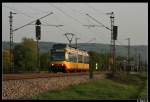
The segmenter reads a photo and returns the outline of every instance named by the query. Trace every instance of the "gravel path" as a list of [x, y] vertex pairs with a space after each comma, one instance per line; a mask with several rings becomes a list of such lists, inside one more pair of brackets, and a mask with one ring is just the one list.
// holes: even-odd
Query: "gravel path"
[[[63, 77], [47, 78], [30, 79], [22, 80], [14, 80], [2, 81], [2, 99], [30, 99], [32, 96], [37, 95], [40, 93], [41, 93], [51, 90], [58, 90], [66, 87], [70, 85], [72, 85], [88, 82], [89, 80], [89, 76], [85, 75], [81, 75], [83, 76], [67, 76]], [[102, 74], [97, 75], [99, 74], [95, 75], [94, 74], [93, 80], [102, 79], [100, 78], [105, 78], [105, 76], [106, 75]]]

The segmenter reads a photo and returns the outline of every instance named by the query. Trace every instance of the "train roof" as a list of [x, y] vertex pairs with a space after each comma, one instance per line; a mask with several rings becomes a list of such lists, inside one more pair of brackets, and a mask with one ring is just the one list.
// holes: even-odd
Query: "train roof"
[[75, 47], [68, 44], [64, 44], [60, 43], [59, 44], [55, 44], [54, 43], [53, 48], [57, 49], [62, 48], [66, 49], [64, 48], [70, 48], [76, 50], [80, 50], [81, 51], [88, 52], [86, 50], [79, 48], [78, 49]]

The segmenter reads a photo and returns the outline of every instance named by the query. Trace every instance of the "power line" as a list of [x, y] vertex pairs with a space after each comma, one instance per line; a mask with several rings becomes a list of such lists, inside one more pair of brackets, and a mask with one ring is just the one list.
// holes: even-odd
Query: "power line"
[[11, 7], [6, 6], [2, 6], [5, 7], [16, 12], [17, 13], [22, 14], [27, 17], [31, 18], [35, 18], [25, 13], [21, 12], [20, 11], [20, 10], [15, 9]]
[[[68, 17], [81, 24], [82, 25], [84, 24], [81, 22], [77, 19], [76, 19], [68, 14], [58, 7], [55, 6], [51, 4], [48, 4], [52, 6], [61, 12]], [[70, 27], [70, 26], [69, 25], [69, 27]]]
[[94, 7], [87, 3], [84, 4], [89, 8], [92, 8], [94, 12], [95, 11], [99, 11], [97, 12], [102, 15], [106, 15], [107, 14], [99, 10], [94, 8]]
[[[88, 25], [87, 24], [88, 28], [91, 27], [103, 27], [103, 26], [92, 24], [94, 25]], [[96, 30], [93, 31], [90, 29], [87, 29], [91, 31], [90, 32], [94, 33], [99, 33], [97, 32], [93, 32]], [[89, 18], [86, 19], [89, 21]], [[102, 39], [103, 41], [105, 40], [103, 39]], [[92, 23], [93, 23], [93, 22], [92, 21]], [[99, 30], [98, 29], [98, 31], [99, 31]], [[102, 37], [101, 36], [101, 38], [102, 38]], [[86, 26], [86, 25], [85, 25], [85, 26]]]
[[[91, 21], [89, 19], [87, 19], [89, 23], [89, 21], [92, 23], [92, 25], [83, 25], [83, 26], [87, 26], [88, 28], [90, 28], [90, 27], [105, 27], [106, 29], [111, 30], [107, 27], [105, 25], [98, 21], [98, 23], [100, 23], [101, 24], [101, 26], [100, 25], [96, 25]], [[93, 31], [91, 29], [87, 29], [90, 30], [93, 33]], [[106, 13], [102, 13], [106, 15], [108, 15]], [[69, 9], [74, 10], [72, 8]], [[83, 14], [79, 12], [80, 14]], [[88, 5], [87, 5], [88, 6]], [[86, 14], [86, 13], [85, 13]], [[96, 21], [97, 22], [97, 21]], [[103, 39], [104, 40], [104, 39]]]
[[[14, 31], [15, 31], [22, 28], [35, 22], [37, 19], [36, 20], [35, 20], [24, 25], [13, 30]], [[39, 20], [48, 16], [54, 13], [52, 12], [48, 14], [39, 18], [38, 17]]]
[[58, 30], [64, 33], [67, 31], [60, 29], [62, 28], [56, 27]]
[[[68, 14], [66, 13], [61, 9], [57, 7], [57, 8], [56, 7], [55, 5], [55, 8], [59, 10], [60, 11], [68, 17], [81, 24], [82, 26], [83, 24], [83, 23], [79, 21], [79, 20], [74, 18]], [[76, 30], [75, 30], [74, 30], [75, 29], [70, 26], [68, 26], [72, 28], [70, 29], [72, 29], [75, 31], [75, 33], [78, 33], [79, 35], [79, 32], [76, 32]], [[74, 9], [70, 8], [68, 9], [72, 9], [70, 10], [75, 11]], [[80, 14], [81, 14], [81, 13], [80, 12]]]
[[[60, 25], [48, 24], [41, 24], [41, 26], [52, 26], [59, 27], [64, 25]], [[34, 24], [28, 24], [31, 25], [36, 25]]]
[[[25, 13], [20, 11], [20, 10], [15, 9], [11, 7], [6, 6], [2, 6], [5, 7], [17, 12], [17, 13], [22, 14], [27, 17], [32, 18], [36, 18]], [[32, 7], [28, 6], [27, 7], [32, 9], [33, 11], [33, 8]], [[50, 13], [47, 11], [48, 12], [44, 12], [40, 10], [41, 12], [46, 13]], [[48, 27], [50, 25], [46, 22], [44, 22], [47, 24]], [[39, 11], [39, 9], [36, 10], [34, 7], [34, 9], [37, 11]], [[42, 25], [44, 26], [43, 23]]]
[[124, 45], [122, 43], [117, 40], [116, 39], [117, 43], [119, 43], [120, 45]]
[[89, 43], [89, 42], [97, 40], [95, 39], [97, 38], [92, 38], [92, 39], [84, 43]]
[[40, 9], [38, 9], [28, 5], [25, 6], [33, 10], [33, 11], [37, 11], [35, 12], [40, 11], [42, 13], [48, 13], [50, 11], [44, 11]]
[[[61, 12], [68, 17], [81, 24], [82, 26], [83, 23], [76, 19], [71, 16], [64, 11], [58, 7], [55, 6], [51, 4], [48, 5], [54, 6], [53, 7]], [[70, 25], [69, 27], [72, 29], [73, 29]], [[76, 31], [73, 32], [78, 33]]]
[[[68, 14], [58, 7], [55, 6], [51, 4], [51, 6], [52, 6], [64, 14], [68, 17], [81, 24], [82, 25], [84, 24], [81, 22], [77, 19], [76, 19]], [[73, 10], [72, 7], [71, 9]], [[77, 33], [76, 30], [75, 32]], [[70, 26], [69, 25], [69, 27], [70, 27]]]
[[[71, 18], [77, 22], [83, 25], [80, 21], [76, 19], [69, 15], [61, 9], [60, 8], [55, 6], [51, 4], [53, 7], [60, 11], [68, 17]], [[103, 24], [101, 23], [102, 26], [110, 30], [110, 29]], [[93, 22], [92, 21], [92, 23], [93, 23]], [[69, 25], [69, 27], [70, 27], [70, 26]]]
[[81, 24], [82, 25], [84, 24], [81, 22], [77, 19], [76, 19], [68, 14], [64, 11], [58, 7], [53, 5], [54, 4], [48, 4], [52, 6], [61, 12], [68, 17], [73, 19], [75, 21]]
[[[97, 26], [100, 27], [102, 26], [96, 25], [92, 22], [92, 21], [87, 18], [88, 22], [90, 22], [94, 25], [82, 25], [84, 26], [93, 27]], [[71, 9], [73, 12], [75, 11], [81, 14], [85, 14], [87, 13], [81, 13], [81, 12], [71, 8], [67, 6], [67, 8]], [[65, 7], [66, 7], [66, 6], [65, 5]], [[84, 15], [84, 16], [85, 16], [86, 15]]]
[[[36, 18], [25, 13], [19, 11], [19, 12], [17, 11], [19, 10], [6, 6], [3, 7], [5, 7], [17, 12], [20, 13], [18, 14], [22, 14], [26, 16], [27, 17], [32, 18]], [[52, 26], [50, 25], [46, 22], [44, 22], [48, 25], [41, 24], [44, 26]], [[39, 11], [38, 8], [37, 10]], [[45, 13], [47, 12], [42, 12]], [[29, 6], [28, 5], [28, 7], [29, 7]]]
[[65, 7], [69, 8], [69, 10], [73, 10], [71, 11], [79, 13], [81, 14], [85, 14], [83, 13], [82, 13], [79, 11], [75, 9], [71, 8], [67, 5], [67, 7], [65, 4]]
[[[11, 7], [8, 7], [8, 6], [2, 6], [17, 12], [17, 13], [25, 15], [26, 17], [29, 17], [29, 18], [35, 18], [33, 16], [28, 15], [28, 14], [21, 12], [20, 10], [15, 9]], [[46, 24], [44, 25], [43, 23], [42, 26], [56, 26], [56, 28], [58, 28], [60, 30], [60, 28], [58, 26], [60, 26], [60, 25], [57, 26], [57, 25], [50, 25], [47, 22], [45, 22]], [[28, 6], [26, 6], [33, 9], [32, 7]], [[41, 12], [46, 13], [47, 13], [40, 10]], [[35, 25], [35, 24], [29, 24], [29, 25]], [[18, 29], [15, 29], [14, 31]], [[37, 9], [39, 11], [39, 9]], [[48, 11], [47, 11], [48, 12]], [[28, 25], [28, 24], [27, 24]]]
[[86, 14], [87, 16], [91, 18], [95, 21], [100, 24], [105, 28], [109, 30], [111, 30], [111, 29], [107, 27], [102, 23], [97, 20], [88, 14]]
[[[91, 21], [87, 18], [87, 20], [91, 22], [93, 25], [82, 25], [84, 26], [93, 27], [97, 26], [98, 27], [103, 27], [99, 25], [96, 25]], [[73, 11], [77, 11], [71, 8], [68, 8], [72, 10]], [[94, 32], [90, 29], [87, 30], [89, 30], [93, 33]], [[79, 12], [81, 15], [82, 13]], [[82, 14], [87, 14], [85, 13], [84, 13]], [[86, 15], [84, 15], [84, 16], [85, 16]]]

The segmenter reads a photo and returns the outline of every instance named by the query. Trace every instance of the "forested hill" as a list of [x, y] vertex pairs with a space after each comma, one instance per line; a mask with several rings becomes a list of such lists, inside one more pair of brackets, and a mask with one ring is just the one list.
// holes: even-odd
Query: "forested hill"
[[[106, 44], [92, 43], [79, 43], [78, 46], [78, 48], [83, 49], [89, 51], [94, 51], [100, 53], [108, 53], [110, 50], [110, 45]], [[133, 57], [135, 57], [136, 53], [138, 57], [138, 54], [141, 54], [141, 57], [143, 61], [148, 60], [148, 46], [144, 45], [137, 45], [135, 46], [131, 46], [130, 48], [130, 52], [131, 50], [130, 55]], [[40, 51], [41, 53], [50, 51], [50, 48], [51, 50], [53, 44], [57, 44], [53, 42], [39, 42]], [[122, 56], [127, 56], [127, 52], [128, 50], [127, 46], [123, 46], [119, 45], [117, 46], [116, 47], [116, 55], [119, 56], [117, 55]], [[9, 47], [9, 42], [2, 42], [2, 49], [10, 48]], [[17, 44], [19, 43], [14, 43], [14, 47]]]

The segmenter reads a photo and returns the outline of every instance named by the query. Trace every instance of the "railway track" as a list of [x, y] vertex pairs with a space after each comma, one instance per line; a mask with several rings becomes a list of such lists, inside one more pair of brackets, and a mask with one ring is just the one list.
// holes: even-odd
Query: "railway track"
[[[73, 73], [50, 73], [47, 72], [43, 73], [34, 73], [20, 74], [4, 74], [2, 75], [3, 81], [12, 80], [20, 80], [29, 79], [44, 78], [60, 77], [69, 76], [76, 76], [83, 75], [87, 75], [90, 73], [88, 72]], [[99, 74], [102, 72], [93, 72], [93, 74]]]

